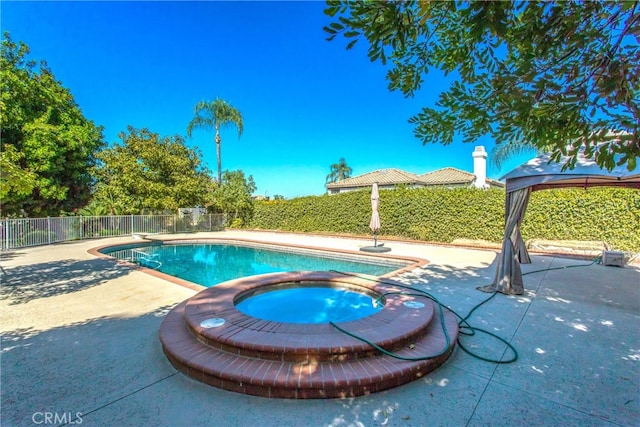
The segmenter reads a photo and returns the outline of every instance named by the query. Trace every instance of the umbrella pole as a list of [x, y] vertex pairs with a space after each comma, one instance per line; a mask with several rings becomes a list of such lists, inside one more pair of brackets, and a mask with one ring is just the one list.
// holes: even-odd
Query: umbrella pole
[[377, 233], [375, 232], [373, 233], [374, 239], [374, 247], [377, 247]]

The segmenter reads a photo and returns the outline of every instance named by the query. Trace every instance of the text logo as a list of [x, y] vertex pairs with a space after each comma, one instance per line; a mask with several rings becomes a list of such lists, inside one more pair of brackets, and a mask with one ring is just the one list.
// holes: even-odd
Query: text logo
[[83, 420], [82, 419], [82, 413], [78, 412], [73, 413], [71, 412], [35, 412], [32, 416], [32, 420], [34, 424], [42, 425], [53, 424], [59, 425], [60, 424], [81, 424]]

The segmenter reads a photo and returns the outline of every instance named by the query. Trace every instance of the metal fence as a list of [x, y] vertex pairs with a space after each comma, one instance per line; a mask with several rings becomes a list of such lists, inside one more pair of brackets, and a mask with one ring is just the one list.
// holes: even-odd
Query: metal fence
[[190, 232], [215, 231], [223, 231], [226, 218], [224, 214], [203, 214], [194, 216], [187, 214], [181, 215], [125, 215], [103, 216], [80, 216], [8, 219], [0, 220], [0, 248], [3, 250], [34, 246], [47, 245], [60, 242], [105, 237], [112, 237], [123, 236], [138, 233], [155, 233], [170, 234]]

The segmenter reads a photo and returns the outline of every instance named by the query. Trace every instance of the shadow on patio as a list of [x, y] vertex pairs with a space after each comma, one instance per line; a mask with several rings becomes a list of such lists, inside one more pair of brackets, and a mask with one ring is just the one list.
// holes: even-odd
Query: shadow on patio
[[23, 304], [35, 299], [50, 297], [67, 294], [90, 288], [104, 283], [115, 278], [129, 274], [132, 269], [107, 259], [77, 260], [68, 259], [64, 260], [19, 266], [10, 268], [4, 268], [5, 274], [2, 275], [2, 285], [0, 289], [0, 299], [7, 300], [8, 305]]

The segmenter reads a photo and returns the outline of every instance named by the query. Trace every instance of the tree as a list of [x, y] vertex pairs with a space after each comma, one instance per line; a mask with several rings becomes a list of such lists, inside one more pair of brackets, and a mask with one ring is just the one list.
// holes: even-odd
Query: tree
[[425, 82], [429, 71], [440, 70], [453, 79], [450, 87], [439, 95], [435, 108], [427, 107], [408, 121], [415, 125], [414, 134], [424, 143], [451, 143], [455, 135], [460, 134], [466, 143], [486, 134], [492, 136], [497, 143], [552, 148], [554, 161], [559, 161], [562, 155], [569, 155], [565, 167], [574, 167], [579, 146], [584, 145], [586, 156], [609, 170], [617, 164], [626, 164], [629, 170], [634, 170], [640, 151], [638, 129], [640, 121], [640, 6], [638, 1], [488, 2], [389, 1], [385, 2], [347, 1], [327, 1], [326, 14], [337, 19], [324, 28], [330, 41], [340, 34], [350, 40], [347, 50], [363, 37], [369, 44], [368, 55], [371, 60], [390, 65], [387, 75], [390, 90], [400, 90], [406, 96], [413, 96]]
[[183, 138], [179, 136], [163, 137], [146, 129], [139, 130], [129, 126], [127, 133], [123, 132], [118, 135], [122, 142], [102, 151], [99, 155], [100, 164], [95, 168], [96, 181], [94, 200], [91, 207], [106, 206], [110, 214], [137, 214], [147, 210], [157, 212], [165, 210], [174, 211], [182, 207], [202, 206], [209, 203], [214, 184], [207, 169], [201, 166], [200, 154], [198, 150], [187, 147]]
[[339, 181], [350, 177], [352, 172], [352, 168], [348, 166], [344, 158], [340, 158], [338, 163], [335, 163], [330, 166], [330, 172], [326, 178], [326, 184], [331, 183]]
[[17, 215], [23, 212], [27, 215], [56, 215], [85, 205], [89, 199], [92, 179], [90, 173], [91, 168], [95, 163], [95, 155], [104, 145], [101, 128], [85, 118], [70, 92], [57, 80], [44, 61], [38, 63], [27, 59], [30, 50], [26, 44], [13, 42], [6, 32], [1, 46], [0, 63], [0, 142], [2, 177], [1, 203], [3, 215]]
[[113, 208], [108, 205], [97, 200], [93, 199], [89, 204], [82, 208], [77, 211], [77, 214], [81, 216], [99, 216], [116, 215], [120, 215], [122, 212], [114, 212]]
[[252, 176], [245, 178], [244, 172], [238, 170], [236, 171], [225, 171], [222, 180], [222, 184], [213, 194], [213, 198], [211, 208], [216, 211], [227, 213], [227, 225], [245, 225], [249, 222], [253, 215], [254, 208], [251, 196], [257, 188]]
[[1, 173], [0, 188], [0, 199], [4, 201], [7, 196], [12, 193], [17, 196], [25, 196], [31, 194], [35, 186], [36, 175], [31, 171], [22, 169], [19, 165], [23, 162], [24, 154], [16, 151], [16, 148], [12, 145], [6, 145], [0, 153], [0, 169]]
[[497, 145], [491, 150], [490, 157], [493, 164], [500, 168], [501, 168], [504, 162], [516, 155], [525, 154], [525, 153], [539, 155], [552, 151], [554, 146], [550, 145], [542, 145], [537, 147], [529, 142], [522, 141], [506, 144], [501, 144]]
[[214, 102], [202, 101], [196, 104], [194, 111], [195, 116], [187, 126], [187, 132], [190, 138], [193, 130], [198, 128], [215, 130], [215, 138], [217, 161], [218, 181], [218, 185], [222, 184], [221, 154], [221, 145], [220, 128], [232, 126], [236, 127], [238, 131], [238, 139], [242, 135], [243, 129], [243, 119], [241, 113], [235, 108], [223, 100], [217, 99]]

